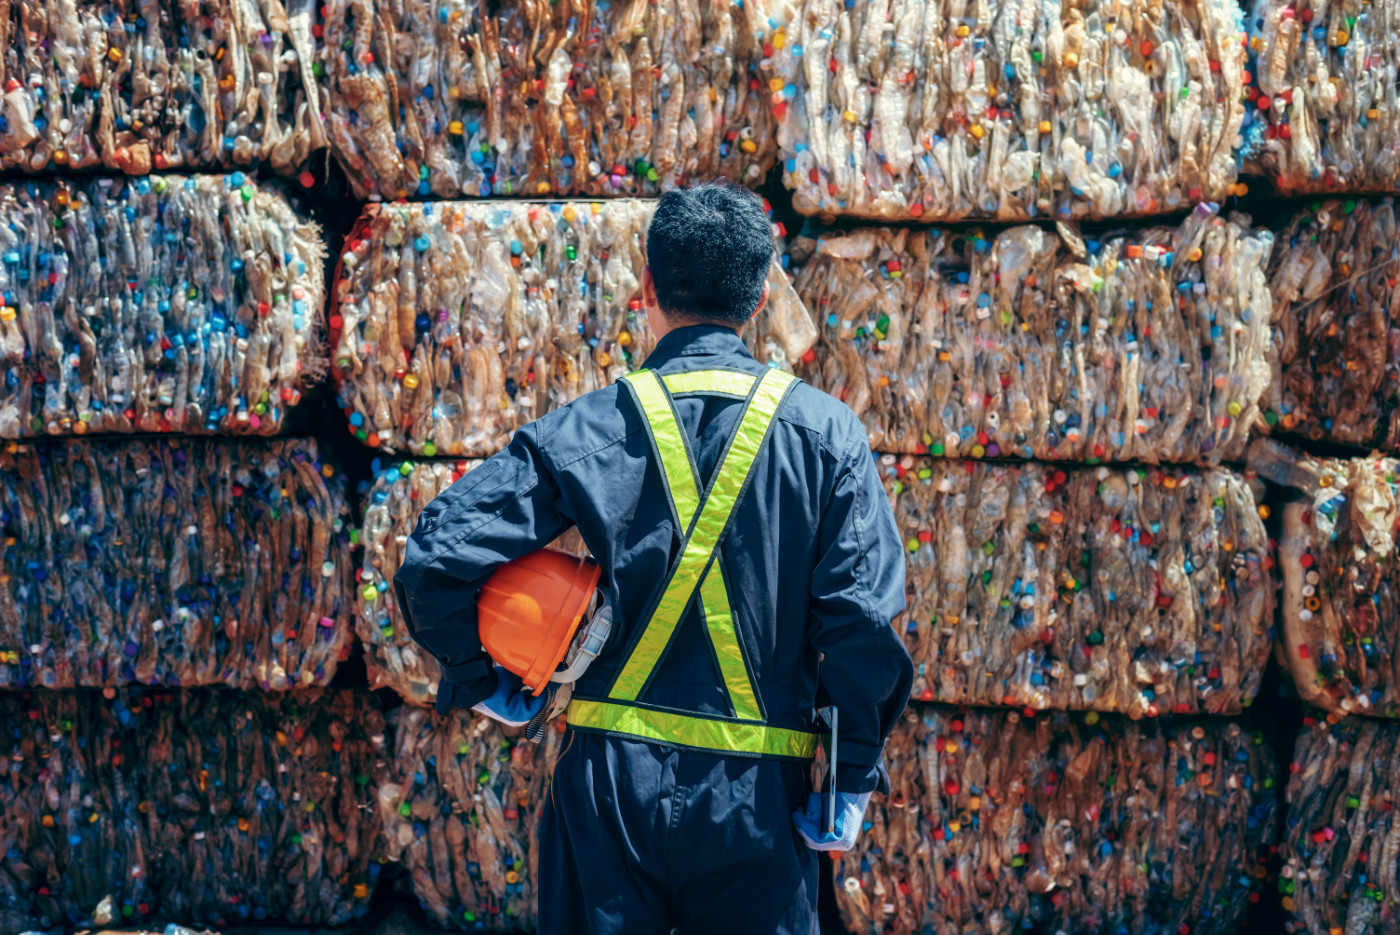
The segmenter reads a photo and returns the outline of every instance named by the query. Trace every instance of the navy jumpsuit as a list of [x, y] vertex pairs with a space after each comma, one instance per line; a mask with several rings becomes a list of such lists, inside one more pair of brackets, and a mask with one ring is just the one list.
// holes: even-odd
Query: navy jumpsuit
[[[905, 605], [903, 546], [858, 418], [839, 401], [800, 382], [783, 397], [717, 550], [737, 641], [764, 725], [785, 736], [820, 730], [814, 709], [834, 703], [840, 711], [838, 791], [859, 793], [885, 786], [883, 745], [907, 701], [913, 674], [911, 659], [890, 623]], [[818, 861], [791, 826], [811, 787], [806, 759], [641, 739], [627, 730], [571, 724], [565, 735], [539, 837], [540, 932], [547, 933], [815, 933]], [[586, 395], [519, 429], [509, 447], [466, 475], [423, 510], [394, 585], [411, 633], [441, 663], [438, 708], [469, 707], [491, 694], [495, 681], [478, 637], [474, 601], [481, 584], [501, 564], [537, 550], [574, 525], [604, 572], [600, 586], [613, 607], [613, 632], [599, 657], [575, 685], [575, 699], [607, 699], [684, 544], [662, 465], [638, 397], [618, 383]], [[703, 607], [688, 604], [637, 699], [638, 709], [660, 718], [739, 722], [725, 679]], [[719, 372], [767, 374], [733, 331], [719, 326], [691, 326], [668, 333], [645, 362], [658, 377]], [[710, 482], [739, 427], [746, 400], [733, 394], [676, 393], [671, 401], [701, 490]]]

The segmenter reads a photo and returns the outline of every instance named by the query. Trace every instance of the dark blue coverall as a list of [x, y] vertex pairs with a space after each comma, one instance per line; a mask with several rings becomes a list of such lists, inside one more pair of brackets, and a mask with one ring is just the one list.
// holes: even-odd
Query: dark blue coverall
[[[821, 391], [799, 383], [780, 406], [720, 548], [738, 636], [767, 724], [818, 731], [815, 707], [833, 704], [840, 710], [837, 791], [858, 793], [884, 786], [883, 743], [907, 703], [913, 663], [890, 622], [905, 607], [904, 551], [861, 424], [849, 408]], [[804, 807], [811, 783], [809, 762], [677, 746], [570, 726], [566, 732], [538, 840], [541, 933], [804, 933], [816, 932], [817, 859], [792, 828], [791, 813]], [[682, 543], [639, 403], [620, 383], [591, 393], [519, 429], [509, 447], [463, 477], [424, 509], [394, 584], [411, 633], [442, 665], [438, 707], [470, 707], [490, 694], [496, 683], [478, 637], [474, 599], [482, 583], [501, 564], [533, 552], [574, 525], [604, 572], [600, 586], [613, 607], [613, 631], [601, 655], [575, 685], [575, 697], [605, 697]], [[704, 624], [693, 605], [682, 619], [640, 699], [648, 707], [729, 719], [733, 714]], [[658, 376], [688, 371], [766, 372], [731, 329], [694, 325], [668, 333], [645, 362]], [[701, 488], [715, 471], [745, 404], [731, 395], [676, 395], [673, 408], [694, 456]]]

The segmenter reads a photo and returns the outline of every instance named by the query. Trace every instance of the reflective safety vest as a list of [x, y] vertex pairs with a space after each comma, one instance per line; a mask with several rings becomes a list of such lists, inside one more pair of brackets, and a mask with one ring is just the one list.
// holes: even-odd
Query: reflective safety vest
[[[715, 370], [661, 375], [642, 369], [624, 378], [645, 418], [682, 544], [644, 625], [634, 635], [605, 700], [574, 696], [566, 712], [570, 726], [660, 743], [727, 753], [808, 759], [814, 755], [818, 734], [768, 725], [735, 626], [719, 549], [780, 406], [797, 380], [793, 375], [770, 367], [761, 378], [737, 371]], [[729, 717], [648, 706], [640, 700], [674, 635], [697, 595], [733, 714]], [[674, 409], [672, 394], [721, 394], [745, 399], [744, 409], [707, 491], [702, 496], [698, 483], [698, 469]]]

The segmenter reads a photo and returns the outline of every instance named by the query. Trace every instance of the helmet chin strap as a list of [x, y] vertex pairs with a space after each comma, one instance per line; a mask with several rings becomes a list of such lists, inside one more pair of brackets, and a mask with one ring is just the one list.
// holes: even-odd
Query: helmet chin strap
[[570, 651], [568, 663], [564, 669], [556, 671], [551, 678], [552, 683], [570, 684], [580, 677], [602, 651], [612, 627], [612, 609], [610, 604], [602, 601], [599, 607], [601, 591], [594, 596], [594, 606], [598, 608], [592, 612], [586, 627], [582, 628]]

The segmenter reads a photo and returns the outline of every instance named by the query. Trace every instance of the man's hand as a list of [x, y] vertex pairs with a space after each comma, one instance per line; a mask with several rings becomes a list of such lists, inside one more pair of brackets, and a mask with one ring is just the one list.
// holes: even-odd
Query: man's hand
[[522, 679], [497, 664], [494, 668], [497, 679], [496, 688], [492, 695], [475, 705], [472, 710], [489, 717], [507, 726], [517, 727], [527, 725], [550, 701], [550, 693], [543, 693], [538, 697], [525, 690]]
[[805, 811], [794, 812], [792, 816], [795, 827], [810, 849], [821, 851], [846, 851], [852, 848], [862, 827], [864, 815], [871, 793], [856, 794], [836, 792], [836, 810], [834, 832], [825, 831], [827, 813], [824, 796], [814, 791], [810, 795]]

